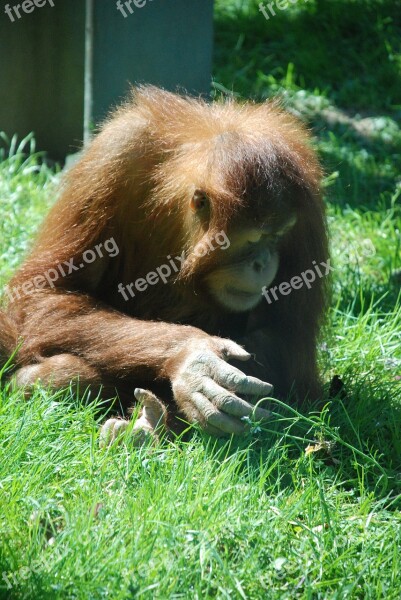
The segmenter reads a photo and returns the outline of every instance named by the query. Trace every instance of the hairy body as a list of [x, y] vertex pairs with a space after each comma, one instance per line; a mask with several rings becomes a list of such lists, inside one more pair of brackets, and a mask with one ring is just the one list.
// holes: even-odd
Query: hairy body
[[[319, 187], [321, 173], [307, 133], [296, 119], [272, 104], [207, 103], [145, 86], [134, 91], [132, 100], [114, 113], [64, 180], [61, 195], [47, 219], [34, 249], [9, 286], [30, 292], [18, 294], [1, 315], [0, 358], [4, 362], [21, 338], [14, 375], [17, 385], [28, 387], [38, 380], [59, 389], [79, 378], [81, 389], [91, 385], [111, 397], [118, 391], [121, 406], [131, 406], [136, 388], [148, 389], [170, 407], [169, 415], [179, 414], [215, 434], [242, 432], [244, 425], [242, 418], [253, 411], [251, 400], [270, 395], [273, 384], [276, 396], [301, 398], [319, 395], [320, 385], [316, 364], [316, 342], [326, 300], [326, 280], [324, 276], [269, 303], [262, 295], [268, 286], [288, 282], [328, 258], [325, 218]], [[112, 239], [118, 250], [117, 256], [104, 255], [84, 266], [84, 253]], [[57, 270], [63, 264], [65, 276], [43, 283], [43, 274]], [[161, 265], [170, 265], [170, 276], [161, 277]], [[258, 407], [256, 418], [266, 418], [267, 412]]]

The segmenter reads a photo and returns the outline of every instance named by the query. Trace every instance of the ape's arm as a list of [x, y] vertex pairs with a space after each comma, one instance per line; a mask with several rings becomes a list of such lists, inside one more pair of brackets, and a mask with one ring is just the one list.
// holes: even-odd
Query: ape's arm
[[239, 419], [254, 412], [257, 419], [269, 417], [267, 411], [253, 406], [234, 393], [266, 396], [272, 391], [272, 386], [252, 377], [247, 377], [238, 369], [226, 363], [227, 359], [247, 360], [251, 356], [233, 341], [209, 335], [197, 328], [167, 323], [137, 320], [105, 307], [101, 307], [88, 296], [58, 292], [41, 292], [30, 298], [29, 305], [30, 318], [26, 327], [22, 326], [22, 336], [26, 340], [21, 349], [19, 359], [27, 365], [37, 356], [53, 356], [67, 353], [78, 356], [102, 373], [103, 377], [112, 379], [128, 377], [132, 382], [136, 379], [144, 380], [163, 379], [170, 381], [176, 401], [179, 407], [190, 420], [200, 422], [214, 432], [240, 433], [245, 425]]
[[166, 375], [165, 364], [173, 352], [178, 352], [187, 344], [189, 339], [205, 340], [209, 337], [199, 329], [150, 321], [146, 322], [134, 319], [98, 303], [88, 295], [61, 292], [56, 293], [50, 292], [37, 293], [29, 300], [29, 319], [21, 329], [24, 342], [19, 355], [23, 363], [28, 363], [37, 356], [46, 356], [62, 353], [70, 353], [78, 355], [107, 375], [113, 377], [122, 377], [129, 374], [133, 377], [147, 377], [154, 378]]

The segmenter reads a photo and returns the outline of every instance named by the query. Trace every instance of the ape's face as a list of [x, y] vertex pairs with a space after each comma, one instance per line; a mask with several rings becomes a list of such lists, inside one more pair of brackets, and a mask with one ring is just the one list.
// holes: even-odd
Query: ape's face
[[[232, 312], [245, 312], [254, 309], [262, 298], [262, 288], [271, 284], [277, 275], [280, 260], [279, 253], [281, 240], [290, 232], [296, 222], [295, 213], [290, 211], [283, 215], [265, 216], [260, 224], [249, 218], [249, 210], [247, 215], [237, 215], [233, 224], [228, 226], [225, 236], [229, 243], [214, 253], [212, 265], [205, 278], [206, 286], [209, 293], [220, 306]], [[206, 212], [207, 208], [207, 199], [204, 195], [201, 202], [198, 195], [198, 210]]]
[[263, 286], [269, 286], [276, 276], [279, 265], [279, 256], [275, 242], [260, 230], [256, 229], [250, 229], [227, 236], [230, 241], [230, 248], [220, 253], [221, 260], [206, 278], [207, 285], [210, 293], [220, 306], [234, 312], [240, 312], [252, 310], [260, 301]]

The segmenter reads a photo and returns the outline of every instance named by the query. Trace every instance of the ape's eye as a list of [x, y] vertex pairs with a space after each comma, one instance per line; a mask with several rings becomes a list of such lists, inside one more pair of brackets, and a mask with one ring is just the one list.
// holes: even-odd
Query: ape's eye
[[203, 192], [201, 191], [196, 191], [193, 196], [191, 200], [190, 205], [191, 209], [195, 212], [201, 211], [205, 209], [209, 206], [209, 199], [207, 195]]
[[285, 236], [295, 225], [297, 221], [297, 216], [294, 214], [290, 216], [290, 217], [279, 229], [276, 233], [277, 237], [281, 238]]

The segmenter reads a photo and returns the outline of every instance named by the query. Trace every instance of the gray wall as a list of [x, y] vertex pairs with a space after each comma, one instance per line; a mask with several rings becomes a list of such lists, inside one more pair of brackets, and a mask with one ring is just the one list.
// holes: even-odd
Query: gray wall
[[[36, 135], [38, 148], [48, 150], [51, 157], [58, 158], [75, 151], [80, 145], [83, 135], [85, 4], [85, 0], [55, 0], [53, 9], [48, 2], [43, 8], [36, 8], [29, 14], [21, 13], [21, 18], [12, 22], [4, 12], [5, 2], [0, 2], [0, 129], [11, 135], [16, 132], [21, 137], [33, 130]], [[173, 90], [179, 86], [191, 92], [210, 92], [212, 50], [212, 16], [213, 0], [148, 0], [142, 8], [136, 8], [132, 2], [133, 15], [128, 12], [126, 18], [116, 9], [116, 0], [95, 0], [94, 35], [94, 120], [100, 121], [111, 106], [117, 104], [126, 93], [130, 82], [153, 83]], [[18, 3], [10, 0], [10, 7]]]
[[[79, 143], [82, 137], [84, 61], [83, 51], [84, 29], [84, 2], [80, 0], [56, 0], [54, 9], [47, 5], [42, 8], [37, 8], [30, 14], [24, 14], [12, 23], [4, 12], [4, 1], [0, 14], [0, 129], [11, 135], [15, 133], [22, 137], [33, 130], [36, 134], [38, 147], [47, 150], [56, 157], [60, 157]], [[11, 0], [10, 5], [17, 4]]]

